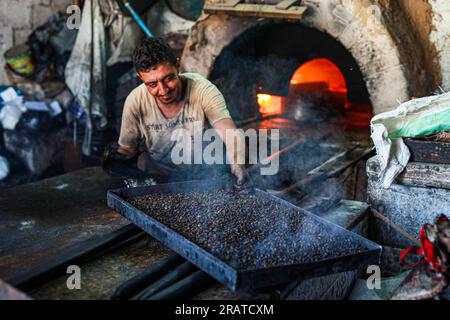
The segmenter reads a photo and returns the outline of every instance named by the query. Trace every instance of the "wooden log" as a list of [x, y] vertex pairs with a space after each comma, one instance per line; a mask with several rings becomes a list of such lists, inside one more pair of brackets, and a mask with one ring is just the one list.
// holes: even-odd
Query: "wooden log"
[[240, 0], [227, 0], [224, 2], [219, 4], [222, 6], [227, 7], [234, 7], [242, 1]]
[[430, 141], [426, 141], [410, 139], [404, 139], [405, 144], [408, 146], [411, 152], [411, 157], [410, 161], [413, 162], [435, 163], [442, 164], [450, 164], [450, 143]]
[[280, 19], [299, 20], [303, 18], [307, 10], [307, 6], [292, 6], [285, 10], [276, 8], [276, 5], [254, 4], [238, 4], [233, 7], [216, 4], [206, 4], [204, 8], [204, 12], [209, 14], [224, 13], [231, 15], [242, 16], [247, 16], [269, 18]]
[[418, 162], [409, 162], [404, 171], [396, 178], [396, 182], [404, 185], [416, 187], [430, 187], [444, 189], [450, 189], [450, 165], [446, 164], [420, 163]]
[[277, 4], [276, 4], [275, 8], [282, 10], [286, 10], [287, 9], [293, 5], [297, 2], [299, 1], [297, 0], [285, 0], [281, 1]]

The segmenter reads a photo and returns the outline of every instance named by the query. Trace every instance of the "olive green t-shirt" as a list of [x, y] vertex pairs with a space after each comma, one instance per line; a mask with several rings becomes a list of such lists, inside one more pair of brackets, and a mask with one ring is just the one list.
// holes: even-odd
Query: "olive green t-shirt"
[[185, 78], [187, 84], [185, 96], [185, 103], [178, 115], [171, 119], [167, 119], [160, 110], [155, 99], [148, 91], [144, 83], [133, 90], [126, 99], [123, 111], [121, 130], [119, 140], [119, 145], [130, 148], [137, 148], [142, 142], [150, 154], [155, 160], [168, 160], [172, 149], [177, 142], [171, 140], [173, 131], [180, 128], [186, 129], [193, 138], [194, 132], [200, 128], [203, 130], [206, 126], [207, 122], [212, 126], [218, 121], [222, 119], [231, 118], [224, 99], [217, 87], [205, 78], [198, 74], [192, 73], [184, 73], [179, 76]]

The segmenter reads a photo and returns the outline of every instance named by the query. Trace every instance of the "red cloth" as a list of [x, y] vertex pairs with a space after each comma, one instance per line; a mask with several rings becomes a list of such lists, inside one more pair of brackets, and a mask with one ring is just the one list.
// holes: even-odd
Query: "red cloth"
[[[410, 247], [403, 252], [400, 256], [400, 260], [401, 264], [406, 265], [412, 267], [419, 267], [423, 266], [428, 263], [430, 269], [434, 271], [445, 273], [446, 271], [445, 261], [442, 261], [438, 254], [439, 250], [427, 237], [425, 230], [426, 227], [430, 225], [426, 224], [421, 230], [419, 235], [422, 247]], [[410, 263], [406, 261], [406, 257], [410, 254], [419, 255], [423, 255], [424, 257], [419, 263], [415, 264]], [[441, 215], [437, 220], [449, 220], [445, 215]], [[446, 261], [445, 257], [441, 257], [445, 259]]]

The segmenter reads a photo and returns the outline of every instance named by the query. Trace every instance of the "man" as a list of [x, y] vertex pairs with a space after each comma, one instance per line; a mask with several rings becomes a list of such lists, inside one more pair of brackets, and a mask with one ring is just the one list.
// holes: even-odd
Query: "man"
[[173, 138], [174, 130], [183, 129], [193, 138], [198, 128], [204, 129], [208, 123], [212, 126], [220, 137], [224, 141], [231, 164], [231, 171], [237, 179], [238, 184], [242, 184], [245, 179], [245, 170], [243, 165], [232, 161], [238, 158], [238, 148], [234, 139], [227, 139], [227, 130], [235, 130], [236, 126], [231, 118], [223, 97], [219, 90], [205, 78], [195, 73], [179, 73], [179, 62], [169, 45], [159, 38], [151, 38], [144, 41], [134, 52], [133, 61], [137, 75], [144, 82], [130, 93], [125, 102], [122, 118], [122, 122], [117, 152], [127, 159], [136, 158], [139, 147], [143, 143], [145, 152], [139, 155], [137, 159], [137, 167], [151, 176], [179, 176], [184, 171], [193, 169], [188, 166], [175, 165], [171, 159], [172, 151], [177, 142]]

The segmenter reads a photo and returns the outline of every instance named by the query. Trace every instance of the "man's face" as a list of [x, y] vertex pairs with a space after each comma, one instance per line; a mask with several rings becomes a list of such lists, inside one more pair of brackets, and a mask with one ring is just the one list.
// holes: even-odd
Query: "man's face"
[[170, 63], [161, 63], [146, 71], [138, 72], [139, 78], [144, 82], [149, 93], [155, 97], [161, 104], [170, 104], [178, 101], [182, 93], [182, 84], [178, 74], [178, 67], [173, 65]]

